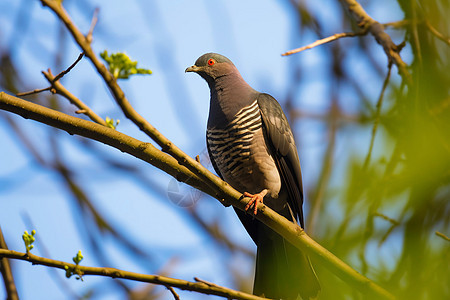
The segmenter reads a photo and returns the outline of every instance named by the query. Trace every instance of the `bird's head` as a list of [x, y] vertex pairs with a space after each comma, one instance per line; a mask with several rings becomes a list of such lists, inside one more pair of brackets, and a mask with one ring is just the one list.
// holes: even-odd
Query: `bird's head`
[[198, 74], [203, 78], [209, 83], [214, 82], [218, 78], [229, 74], [236, 70], [234, 64], [226, 57], [222, 55], [215, 53], [206, 53], [198, 58], [193, 66], [186, 68], [185, 72], [194, 72]]

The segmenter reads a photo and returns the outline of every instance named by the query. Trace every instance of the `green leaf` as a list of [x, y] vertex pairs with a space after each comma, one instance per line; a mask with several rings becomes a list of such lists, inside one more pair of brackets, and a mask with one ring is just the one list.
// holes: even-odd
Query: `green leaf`
[[138, 74], [143, 75], [147, 75], [152, 74], [152, 70], [141, 68], [137, 68], [137, 61], [133, 61], [124, 53], [120, 52], [116, 53], [108, 54], [107, 50], [104, 50], [100, 55], [105, 62], [108, 66], [110, 73], [117, 79], [128, 79], [129, 76]]

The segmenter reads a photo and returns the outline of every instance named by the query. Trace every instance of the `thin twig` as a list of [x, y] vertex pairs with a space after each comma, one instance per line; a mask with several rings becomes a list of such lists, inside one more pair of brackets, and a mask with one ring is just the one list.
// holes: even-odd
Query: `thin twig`
[[383, 235], [378, 244], [379, 247], [384, 243], [395, 228], [400, 225], [400, 222], [385, 215], [378, 212], [375, 212], [373, 215], [381, 218], [391, 223], [391, 225], [386, 233]]
[[84, 276], [94, 275], [114, 278], [118, 278], [167, 286], [174, 287], [184, 290], [194, 291], [199, 293], [219, 296], [229, 298], [247, 300], [263, 300], [268, 298], [260, 297], [220, 286], [216, 285], [211, 285], [201, 282], [194, 282], [158, 275], [150, 275], [131, 272], [113, 268], [104, 267], [89, 267], [38, 256], [30, 252], [24, 253], [11, 250], [0, 249], [0, 257], [27, 261], [35, 265], [41, 265], [65, 270], [69, 269], [76, 270], [77, 275]]
[[180, 297], [179, 296], [171, 286], [166, 286], [168, 285], [164, 286], [170, 291], [173, 296], [175, 300], [180, 300]]
[[382, 26], [385, 28], [389, 27], [396, 28], [400, 28], [410, 24], [412, 22], [409, 20], [399, 20], [401, 21], [396, 21], [392, 22], [382, 23]]
[[392, 232], [398, 225], [396, 225], [392, 224], [389, 228], [388, 230], [382, 237], [378, 243], [379, 248], [381, 245], [382, 247], [382, 245], [387, 239]]
[[435, 234], [445, 240], [450, 242], [450, 238], [444, 234], [438, 231], [436, 231]]
[[412, 82], [411, 74], [409, 72], [406, 64], [402, 59], [399, 53], [401, 51], [397, 46], [392, 40], [390, 36], [384, 31], [384, 26], [370, 17], [360, 4], [355, 0], [339, 0], [342, 4], [350, 13], [357, 25], [364, 30], [367, 29], [368, 31], [382, 47], [389, 61], [392, 61], [397, 67], [399, 73], [407, 84], [410, 85]]
[[[75, 62], [71, 64], [68, 68], [64, 70], [54, 77], [50, 82], [51, 86], [41, 89], [36, 89], [32, 91], [17, 93], [16, 96], [27, 96], [32, 94], [36, 94], [41, 92], [49, 90], [53, 93], [56, 91], [53, 91], [54, 83], [58, 82], [62, 77], [71, 71], [82, 58], [84, 55], [84, 53], [81, 53], [75, 61]], [[48, 71], [50, 72], [50, 68]]]
[[374, 124], [372, 129], [372, 133], [370, 143], [369, 149], [363, 165], [363, 170], [366, 170], [369, 164], [371, 157], [373, 149], [375, 137], [380, 119], [380, 114], [383, 100], [385, 91], [389, 82], [392, 68], [392, 62], [390, 62], [388, 66], [388, 72], [383, 83], [382, 89], [379, 96], [376, 106], [376, 110]]
[[389, 222], [393, 225], [399, 226], [400, 222], [385, 215], [377, 212], [375, 212], [374, 215], [375, 216], [379, 217]]
[[99, 7], [96, 7], [94, 11], [93, 17], [91, 23], [89, 31], [86, 37], [87, 42], [90, 43], [92, 42], [93, 38], [93, 32], [96, 25], [98, 21], [98, 19]]
[[[7, 296], [6, 299], [9, 300], [19, 300], [18, 294], [11, 268], [9, 261], [7, 258], [0, 258], [0, 272], [3, 278], [3, 280]], [[0, 249], [3, 249], [8, 250], [7, 244], [6, 244], [1, 227], [0, 228]]]
[[446, 43], [448, 45], [450, 45], [450, 37], [446, 37], [436, 29], [432, 26], [428, 20], [425, 20], [425, 24], [429, 31], [439, 39]]
[[36, 94], [41, 92], [51, 90], [52, 87], [51, 86], [49, 87], [40, 89], [36, 89], [31, 91], [19, 93], [16, 94], [16, 96], [27, 96], [32, 94]]
[[301, 52], [302, 51], [310, 49], [315, 47], [321, 45], [334, 41], [341, 38], [348, 37], [352, 37], [365, 35], [367, 34], [367, 30], [365, 30], [360, 32], [354, 33], [355, 32], [338, 33], [333, 35], [316, 41], [312, 43], [305, 46], [288, 51], [280, 55], [285, 56], [286, 56]]
[[66, 98], [72, 104], [80, 109], [75, 112], [78, 114], [82, 113], [89, 117], [93, 121], [104, 126], [107, 126], [106, 121], [94, 112], [91, 108], [78, 98], [67, 90], [61, 82], [55, 79], [50, 69], [48, 69], [47, 72], [43, 71], [42, 73], [45, 77], [52, 85], [54, 92]]
[[196, 282], [200, 282], [205, 284], [211, 287], [217, 287], [219, 286], [211, 282], [201, 279], [197, 277], [194, 277], [194, 279]]
[[309, 234], [313, 235], [316, 229], [316, 225], [319, 218], [319, 213], [322, 207], [324, 197], [326, 188], [329, 182], [330, 177], [332, 169], [334, 150], [335, 152], [336, 137], [340, 112], [337, 99], [334, 96], [330, 108], [328, 112], [328, 118], [330, 119], [329, 138], [329, 142], [326, 150], [323, 157], [323, 163], [318, 182], [316, 191], [312, 202], [312, 206], [310, 212], [308, 216], [307, 229]]
[[[281, 54], [282, 56], [286, 56], [294, 54], [306, 50], [337, 40], [341, 38], [347, 37], [364, 36], [369, 32], [367, 27], [359, 32], [355, 32], [337, 33], [331, 36], [321, 39], [317, 40], [314, 42], [305, 46], [294, 49]], [[381, 24], [384, 28], [389, 27], [398, 28], [403, 27], [411, 23], [409, 20], [399, 20], [401, 21], [390, 22]], [[448, 42], [443, 35], [436, 31], [436, 36], [441, 39], [442, 39], [446, 42]]]
[[64, 70], [57, 75], [55, 77], [52, 81], [52, 83], [53, 83], [59, 80], [73, 69], [83, 57], [84, 56], [84, 52], [83, 52], [81, 53], [80, 53], [77, 59], [65, 70]]

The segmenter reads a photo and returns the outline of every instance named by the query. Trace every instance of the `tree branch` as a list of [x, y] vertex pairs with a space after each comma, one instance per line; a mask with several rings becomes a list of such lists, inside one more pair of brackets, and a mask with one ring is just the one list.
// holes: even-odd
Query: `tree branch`
[[432, 34], [436, 36], [437, 38], [441, 40], [448, 45], [450, 45], [450, 38], [445, 36], [432, 26], [430, 22], [427, 20], [425, 20], [425, 24], [426, 26]]
[[169, 287], [175, 287], [183, 290], [194, 291], [199, 293], [219, 296], [227, 298], [247, 300], [261, 300], [268, 299], [237, 291], [217, 285], [210, 285], [203, 282], [194, 282], [157, 275], [149, 275], [125, 271], [113, 268], [93, 267], [88, 267], [42, 257], [35, 255], [30, 252], [24, 253], [11, 250], [0, 249], [0, 257], [27, 261], [35, 265], [41, 265], [66, 270], [67, 267], [72, 270], [78, 275], [82, 276], [91, 275], [95, 275], [115, 278], [119, 278], [162, 285]]
[[[96, 69], [108, 86], [114, 98], [128, 119], [135, 123], [138, 128], [145, 133], [157, 143], [162, 149], [165, 152], [176, 158], [179, 163], [187, 168], [202, 180], [207, 185], [213, 189], [219, 185], [228, 185], [195, 160], [186, 154], [163, 135], [144, 118], [133, 108], [118, 84], [117, 81], [95, 54], [88, 40], [75, 25], [71, 20], [69, 16], [59, 1], [45, 0], [40, 0], [44, 6], [49, 7], [60, 19], [71, 33], [74, 39], [83, 50], [85, 54], [91, 61]], [[221, 201], [226, 197], [220, 196], [215, 198]], [[229, 203], [222, 202], [226, 207]]]
[[[14, 280], [10, 264], [7, 258], [1, 258], [0, 256], [0, 272], [3, 278], [4, 283], [7, 296], [6, 300], [19, 300], [19, 299], [16, 286]], [[6, 243], [4, 239], [3, 233], [0, 226], [0, 250], [8, 250], [7, 244]]]
[[214, 196], [215, 194], [213, 190], [207, 187], [197, 176], [181, 165], [171, 156], [162, 152], [155, 148], [152, 144], [143, 142], [108, 127], [97, 124], [89, 121], [74, 117], [65, 114], [18, 98], [0, 91], [0, 109], [6, 110], [22, 116], [27, 119], [31, 119], [63, 130], [71, 134], [75, 134], [95, 140], [113, 147], [147, 162], [161, 170], [175, 177], [177, 180], [185, 182], [206, 193]]
[[450, 238], [444, 234], [438, 231], [435, 232], [436, 236], [438, 236], [445, 240], [450, 242]]
[[390, 36], [384, 31], [383, 25], [373, 19], [368, 15], [360, 4], [355, 0], [340, 0], [343, 6], [348, 10], [358, 26], [364, 30], [368, 30], [372, 34], [376, 40], [378, 44], [382, 46], [389, 60], [393, 62], [397, 67], [399, 73], [406, 82], [406, 83], [411, 84], [412, 80], [406, 64], [401, 58], [399, 53], [400, 49], [395, 44], [392, 40]]
[[56, 76], [55, 78], [49, 68], [46, 73], [44, 70], [42, 73], [45, 77], [51, 84], [52, 89], [56, 93], [66, 98], [71, 103], [80, 109], [76, 112], [80, 112], [86, 115], [93, 121], [103, 126], [107, 126], [106, 121], [99, 116], [87, 105], [66, 89], [60, 82], [55, 80]]
[[364, 31], [353, 33], [355, 32], [339, 33], [335, 34], [331, 36], [318, 40], [312, 43], [305, 46], [288, 51], [280, 55], [285, 56], [286, 56], [301, 52], [302, 51], [310, 49], [320, 45], [328, 43], [344, 37], [352, 37], [366, 35], [368, 30], [364, 30]]
[[[158, 150], [151, 144], [145, 143], [110, 128], [68, 115], [15, 97], [0, 91], [0, 108], [66, 131], [70, 134], [77, 134], [104, 143], [147, 162], [180, 180], [224, 202], [230, 203], [244, 212], [250, 198], [244, 198], [240, 193], [216, 176], [218, 184], [212, 189], [207, 185], [200, 178], [185, 167], [180, 165], [174, 158]], [[316, 259], [328, 269], [347, 283], [362, 292], [371, 294], [381, 299], [395, 299], [391, 294], [349, 266], [309, 237], [302, 228], [272, 210], [263, 204], [258, 204], [258, 214], [254, 217], [267, 225], [285, 238], [296, 247]], [[207, 171], [212, 176], [213, 174]]]
[[363, 165], [363, 170], [366, 170], [370, 162], [371, 157], [373, 149], [375, 137], [380, 120], [381, 109], [383, 100], [384, 98], [384, 94], [388, 85], [390, 79], [392, 67], [392, 62], [389, 62], [388, 68], [388, 72], [383, 83], [382, 89], [379, 96], [376, 106], [375, 118], [374, 123], [372, 129], [372, 133], [368, 152]]
[[[84, 53], [81, 53], [72, 65], [71, 65], [66, 69], [62, 71], [55, 77], [52, 76], [52, 80], [50, 82], [51, 86], [46, 88], [40, 89], [36, 89], [32, 91], [27, 92], [17, 93], [16, 96], [25, 96], [38, 93], [49, 90], [53, 92], [52, 89], [55, 83], [57, 82], [64, 76], [71, 71], [82, 58], [84, 55]], [[50, 68], [49, 71], [50, 73]]]

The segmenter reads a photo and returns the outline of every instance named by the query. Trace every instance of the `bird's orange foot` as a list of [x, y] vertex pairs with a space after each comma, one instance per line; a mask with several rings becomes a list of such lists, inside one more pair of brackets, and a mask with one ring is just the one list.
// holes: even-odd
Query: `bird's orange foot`
[[257, 209], [258, 203], [263, 203], [263, 199], [266, 194], [267, 194], [267, 190], [264, 190], [257, 194], [251, 194], [247, 192], [244, 192], [243, 195], [247, 197], [250, 197], [251, 199], [248, 203], [245, 208], [246, 212], [252, 206], [254, 207], [254, 211], [253, 212], [255, 216], [257, 213]]

